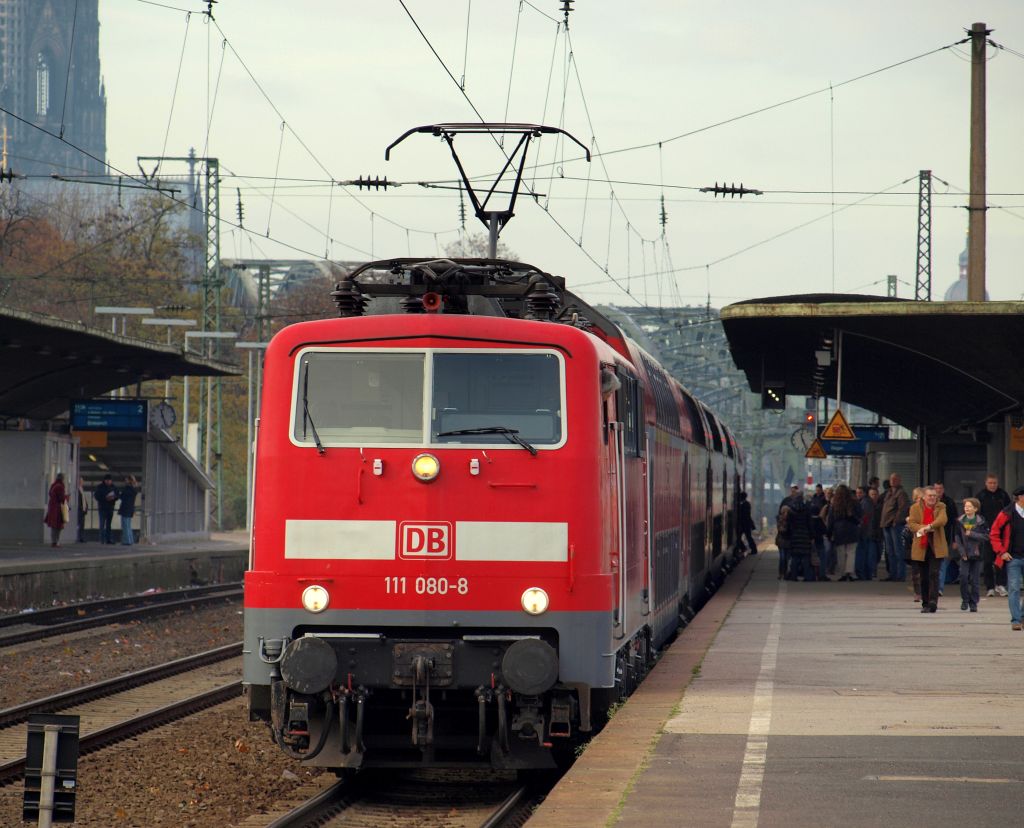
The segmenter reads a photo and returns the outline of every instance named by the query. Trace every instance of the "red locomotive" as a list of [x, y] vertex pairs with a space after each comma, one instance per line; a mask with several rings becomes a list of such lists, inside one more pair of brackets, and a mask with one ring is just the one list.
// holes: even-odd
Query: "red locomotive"
[[522, 263], [489, 260], [405, 260], [367, 264], [340, 284], [334, 294], [342, 318], [295, 324], [277, 334], [268, 348], [256, 451], [251, 560], [245, 581], [245, 683], [251, 718], [268, 720], [277, 744], [291, 754], [325, 767], [486, 764], [509, 768], [549, 768], [558, 752], [588, 735], [612, 705], [630, 693], [652, 664], [657, 651], [710, 593], [731, 561], [734, 503], [743, 475], [742, 455], [730, 432], [606, 317], [565, 290], [564, 281]]

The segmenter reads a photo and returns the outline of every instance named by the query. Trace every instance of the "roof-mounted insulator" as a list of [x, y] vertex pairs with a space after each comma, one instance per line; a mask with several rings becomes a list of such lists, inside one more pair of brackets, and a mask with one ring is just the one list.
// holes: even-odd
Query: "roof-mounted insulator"
[[338, 308], [338, 316], [344, 318], [348, 317], [363, 316], [366, 300], [362, 295], [358, 285], [352, 279], [346, 279], [336, 284], [335, 290], [331, 294]]
[[525, 298], [525, 318], [542, 321], [549, 321], [553, 319], [560, 306], [560, 296], [544, 276], [535, 275], [530, 278]]
[[724, 182], [720, 185], [716, 182], [715, 187], [706, 187], [700, 188], [700, 192], [712, 192], [716, 197], [720, 194], [724, 196], [734, 197], [738, 196], [741, 198], [745, 195], [762, 195], [763, 191], [747, 188], [741, 183], [737, 188], [735, 184], [726, 185]]

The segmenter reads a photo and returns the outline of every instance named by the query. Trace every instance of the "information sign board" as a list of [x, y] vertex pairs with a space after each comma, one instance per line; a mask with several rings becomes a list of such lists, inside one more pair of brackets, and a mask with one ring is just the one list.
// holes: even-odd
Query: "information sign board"
[[113, 399], [81, 400], [72, 401], [70, 409], [70, 425], [74, 431], [95, 431], [142, 432], [148, 430], [148, 401], [143, 399]]

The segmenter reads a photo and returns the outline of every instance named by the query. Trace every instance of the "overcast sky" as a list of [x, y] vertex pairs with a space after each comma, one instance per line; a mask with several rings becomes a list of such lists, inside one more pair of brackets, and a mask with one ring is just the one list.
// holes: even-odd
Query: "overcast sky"
[[[956, 277], [967, 224], [970, 65], [968, 44], [950, 48], [975, 21], [987, 23], [1001, 49], [988, 49], [988, 193], [988, 291], [992, 299], [1019, 299], [1024, 291], [1024, 8], [1022, 0], [876, 0], [804, 2], [654, 0], [641, 3], [577, 0], [566, 34], [557, 0], [404, 0], [218, 0], [211, 26], [198, 0], [100, 0], [101, 62], [108, 99], [107, 141], [110, 164], [134, 172], [138, 155], [205, 153], [222, 164], [222, 215], [235, 223], [240, 190], [246, 232], [225, 225], [221, 250], [225, 257], [365, 259], [436, 254], [459, 237], [459, 193], [412, 182], [454, 182], [457, 173], [445, 144], [428, 135], [412, 135], [384, 162], [384, 149], [408, 129], [425, 124], [480, 120], [541, 123], [561, 127], [603, 155], [586, 164], [576, 146], [547, 135], [530, 147], [528, 188], [501, 239], [523, 260], [563, 276], [586, 300], [623, 305], [728, 303], [760, 296], [825, 291], [885, 294], [885, 275], [898, 274], [900, 296], [912, 296], [917, 260], [918, 172], [933, 170], [933, 297], [939, 298]], [[470, 174], [485, 177], [504, 163], [499, 148], [485, 137], [463, 136], [456, 141]], [[409, 184], [380, 194], [330, 185], [362, 174]], [[727, 201], [694, 189], [726, 180], [765, 192]], [[470, 211], [466, 230], [484, 230]], [[659, 218], [663, 196], [667, 220], [663, 234]]]

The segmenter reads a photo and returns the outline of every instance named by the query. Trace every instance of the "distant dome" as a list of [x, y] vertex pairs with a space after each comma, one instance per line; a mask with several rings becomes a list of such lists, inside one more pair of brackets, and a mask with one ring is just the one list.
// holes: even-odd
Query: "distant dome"
[[[961, 278], [952, 284], [946, 291], [943, 297], [944, 301], [968, 301], [968, 282], [966, 278]], [[985, 293], [985, 301], [990, 300], [987, 290]]]

